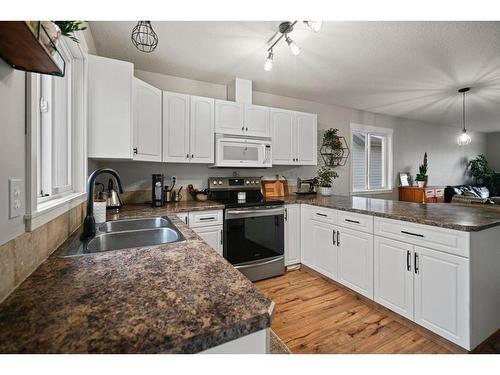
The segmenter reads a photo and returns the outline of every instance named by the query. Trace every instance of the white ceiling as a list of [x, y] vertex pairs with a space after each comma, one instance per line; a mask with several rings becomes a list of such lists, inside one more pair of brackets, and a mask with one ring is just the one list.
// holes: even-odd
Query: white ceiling
[[130, 35], [135, 22], [90, 22], [98, 54], [114, 58], [132, 61], [138, 69], [227, 85], [236, 76], [253, 80], [255, 90], [418, 120], [431, 123], [461, 126], [461, 98], [457, 92], [458, 87], [473, 86], [467, 100], [469, 130], [489, 132], [500, 131], [500, 22], [325, 22], [321, 31], [315, 34], [300, 23], [290, 35], [302, 49], [300, 56], [294, 57], [282, 41], [275, 48], [274, 69], [270, 72], [264, 72], [263, 67], [269, 40], [277, 29], [278, 22], [152, 22], [160, 41], [155, 52], [149, 54], [140, 52], [131, 44]]

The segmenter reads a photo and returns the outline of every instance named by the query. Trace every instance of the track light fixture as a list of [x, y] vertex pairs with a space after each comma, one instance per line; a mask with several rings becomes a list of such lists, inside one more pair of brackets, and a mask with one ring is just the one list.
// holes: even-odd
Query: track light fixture
[[[283, 38], [290, 49], [291, 53], [296, 56], [300, 54], [300, 49], [298, 45], [293, 41], [289, 35], [293, 30], [298, 21], [291, 22], [287, 21], [288, 22], [282, 22], [279, 26], [279, 31], [270, 39], [273, 40], [278, 34], [278, 36], [267, 50], [268, 54], [267, 58], [264, 64], [264, 71], [271, 71], [273, 67], [273, 58], [274, 56], [273, 49], [277, 44]], [[323, 21], [303, 21], [305, 25], [313, 31], [317, 32], [321, 29]]]
[[304, 21], [304, 22], [311, 30], [315, 32], [319, 32], [322, 26], [323, 22], [324, 21]]
[[264, 64], [264, 70], [267, 71], [271, 71], [273, 67], [273, 59], [274, 53], [273, 55], [272, 49], [271, 49], [268, 54], [268, 56]]

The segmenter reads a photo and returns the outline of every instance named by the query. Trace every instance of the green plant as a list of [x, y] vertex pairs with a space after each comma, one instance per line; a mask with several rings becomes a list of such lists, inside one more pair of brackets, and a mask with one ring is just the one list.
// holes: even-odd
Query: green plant
[[339, 177], [339, 175], [332, 169], [328, 167], [322, 167], [318, 169], [318, 176], [316, 180], [316, 186], [323, 187], [331, 187], [332, 185], [332, 180], [333, 180]]
[[487, 185], [493, 178], [496, 172], [490, 167], [488, 162], [484, 154], [479, 154], [476, 158], [469, 161], [468, 166], [470, 173], [474, 179], [476, 184], [482, 184]]
[[60, 29], [61, 30], [61, 34], [68, 37], [74, 41], [74, 42], [79, 43], [79, 40], [75, 37], [73, 33], [76, 31], [86, 30], [86, 26], [82, 26], [84, 21], [53, 21]]
[[428, 168], [427, 157], [427, 153], [425, 152], [424, 156], [423, 163], [419, 165], [419, 173], [417, 173], [415, 180], [418, 181], [427, 181], [428, 177], [427, 174]]
[[342, 149], [342, 143], [339, 138], [338, 133], [339, 129], [333, 128], [329, 128], [331, 129], [326, 130], [323, 137], [323, 144], [331, 148], [334, 153], [337, 150]]

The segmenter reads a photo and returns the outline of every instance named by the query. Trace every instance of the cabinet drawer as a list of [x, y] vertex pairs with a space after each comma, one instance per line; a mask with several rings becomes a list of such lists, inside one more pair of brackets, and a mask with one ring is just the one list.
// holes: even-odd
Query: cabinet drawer
[[207, 226], [218, 225], [222, 225], [223, 221], [223, 217], [222, 210], [212, 210], [210, 211], [195, 211], [189, 212], [189, 226], [193, 228]]
[[375, 235], [394, 239], [408, 243], [422, 246], [460, 256], [469, 258], [469, 233], [465, 232], [425, 225], [384, 218], [374, 217], [374, 231]]
[[349, 228], [355, 229], [369, 233], [373, 233], [373, 216], [366, 215], [352, 212], [338, 211], [338, 225]]
[[336, 225], [338, 220], [337, 215], [337, 211], [332, 209], [324, 208], [320, 207], [310, 206], [309, 214], [310, 219], [315, 221]]
[[444, 195], [444, 189], [435, 189], [435, 196], [438, 197], [443, 197]]
[[427, 198], [430, 198], [435, 197], [435, 190], [433, 189], [425, 189], [425, 194]]

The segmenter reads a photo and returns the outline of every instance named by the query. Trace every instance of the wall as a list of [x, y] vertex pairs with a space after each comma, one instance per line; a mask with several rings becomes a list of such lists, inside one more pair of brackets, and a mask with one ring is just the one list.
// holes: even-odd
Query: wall
[[492, 133], [488, 134], [487, 139], [487, 148], [486, 155], [489, 162], [492, 168], [499, 172], [500, 172], [500, 132]]
[[[394, 185], [397, 186], [397, 171], [410, 171], [414, 176], [426, 150], [429, 155], [429, 183], [435, 185], [458, 184], [466, 180], [464, 163], [466, 159], [486, 151], [486, 138], [484, 134], [472, 132], [473, 144], [461, 149], [455, 142], [458, 133], [457, 129], [372, 113], [339, 106], [319, 103], [254, 91], [253, 96], [253, 103], [268, 106], [314, 113], [318, 113], [318, 129], [322, 130], [335, 127], [340, 129], [340, 134], [348, 136], [350, 122], [370, 125], [394, 128]], [[134, 162], [92, 162], [88, 167], [107, 166], [116, 169], [122, 175], [126, 190], [150, 189], [151, 173], [163, 173], [169, 176], [176, 175], [180, 184], [185, 186], [190, 182], [196, 187], [206, 187], [208, 177], [216, 175], [229, 176], [234, 172], [230, 169], [212, 169], [205, 165], [195, 165]], [[135, 72], [137, 77], [164, 90], [224, 99], [226, 95], [226, 86], [137, 70]], [[278, 173], [285, 176], [293, 183], [297, 177], [313, 177], [316, 172], [316, 167], [277, 166], [267, 170], [234, 170], [240, 174], [273, 176]], [[336, 168], [340, 176], [334, 183], [334, 193], [342, 195], [350, 195], [350, 163], [345, 166]], [[397, 198], [397, 188], [392, 194], [373, 195], [382, 198]]]
[[0, 172], [0, 245], [10, 240], [23, 233], [25, 228], [24, 226], [23, 215], [13, 219], [9, 219], [9, 194], [8, 179], [25, 179], [25, 73], [13, 69], [0, 59]]

